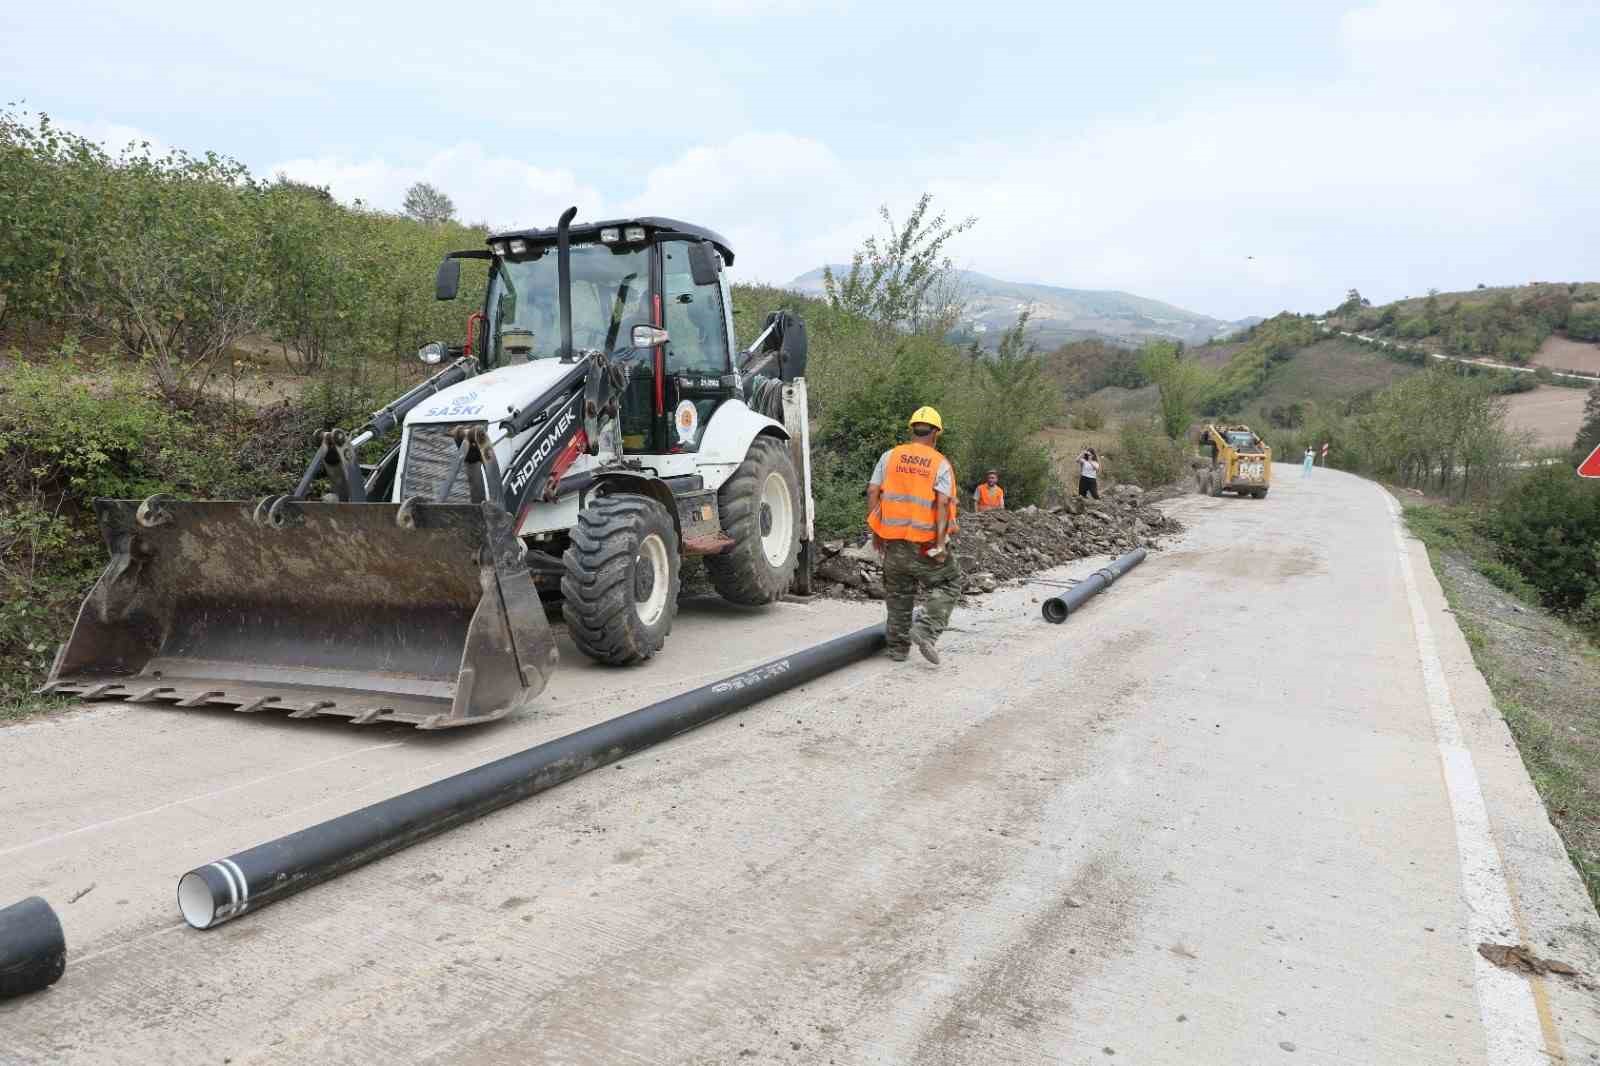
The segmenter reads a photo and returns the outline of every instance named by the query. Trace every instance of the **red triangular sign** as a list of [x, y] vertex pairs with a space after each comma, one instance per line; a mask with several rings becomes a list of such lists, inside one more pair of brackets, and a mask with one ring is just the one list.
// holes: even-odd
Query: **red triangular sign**
[[1577, 472], [1581, 477], [1590, 478], [1600, 478], [1600, 446], [1597, 446], [1583, 462], [1577, 467]]

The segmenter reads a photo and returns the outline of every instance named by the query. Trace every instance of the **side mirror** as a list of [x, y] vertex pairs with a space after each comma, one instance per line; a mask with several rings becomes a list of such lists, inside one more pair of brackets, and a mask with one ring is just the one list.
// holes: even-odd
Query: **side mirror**
[[419, 349], [417, 354], [421, 362], [430, 365], [439, 364], [443, 359], [446, 351], [445, 344], [436, 341], [428, 344]]
[[718, 279], [718, 267], [714, 251], [708, 243], [702, 242], [690, 243], [687, 251], [692, 281], [697, 286], [717, 284]]
[[439, 266], [436, 275], [436, 300], [443, 301], [455, 300], [459, 290], [461, 266], [460, 260], [453, 258], [446, 258]]
[[665, 328], [642, 324], [632, 326], [631, 337], [631, 347], [638, 349], [655, 347], [668, 342], [669, 338], [668, 332]]

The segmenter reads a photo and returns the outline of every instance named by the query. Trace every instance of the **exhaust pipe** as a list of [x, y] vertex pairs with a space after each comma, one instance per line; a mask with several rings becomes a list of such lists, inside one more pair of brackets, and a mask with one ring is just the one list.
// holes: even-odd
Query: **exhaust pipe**
[[178, 904], [183, 917], [194, 929], [210, 928], [620, 759], [867, 657], [885, 646], [885, 628], [880, 625], [842, 636], [725, 679], [664, 700], [208, 864], [184, 874], [178, 885]]
[[57, 915], [44, 899], [34, 896], [0, 910], [0, 1000], [40, 990], [54, 983], [64, 974], [66, 949], [63, 931]]
[[1058, 624], [1064, 622], [1075, 611], [1145, 560], [1148, 552], [1143, 548], [1138, 548], [1133, 551], [1122, 555], [1107, 566], [1095, 572], [1063, 595], [1046, 599], [1042, 605], [1042, 614], [1046, 621]]

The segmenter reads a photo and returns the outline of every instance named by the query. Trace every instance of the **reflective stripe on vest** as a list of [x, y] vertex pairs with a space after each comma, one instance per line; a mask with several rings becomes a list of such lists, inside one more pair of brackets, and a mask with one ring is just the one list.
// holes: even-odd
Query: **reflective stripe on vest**
[[[868, 516], [869, 527], [884, 540], [905, 540], [920, 543], [932, 542], [937, 538], [935, 481], [946, 459], [934, 449], [920, 444], [905, 444], [891, 450], [887, 456], [883, 481], [880, 486], [879, 509]], [[949, 533], [956, 532], [956, 506], [952, 493], [949, 514]]]
[[1004, 494], [1003, 489], [998, 485], [991, 487], [986, 483], [978, 485], [977, 494], [977, 509], [981, 511], [998, 508], [1003, 504]]

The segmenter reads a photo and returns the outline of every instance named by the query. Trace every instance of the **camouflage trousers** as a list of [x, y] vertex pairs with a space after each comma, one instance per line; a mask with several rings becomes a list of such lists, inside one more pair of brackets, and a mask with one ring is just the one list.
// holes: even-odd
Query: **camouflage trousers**
[[948, 546], [941, 557], [930, 558], [921, 554], [916, 544], [905, 541], [887, 541], [882, 571], [887, 609], [887, 641], [890, 652], [905, 653], [910, 647], [914, 602], [919, 586], [926, 590], [925, 609], [920, 623], [929, 636], [937, 639], [944, 630], [961, 593], [961, 573], [959, 565]]

